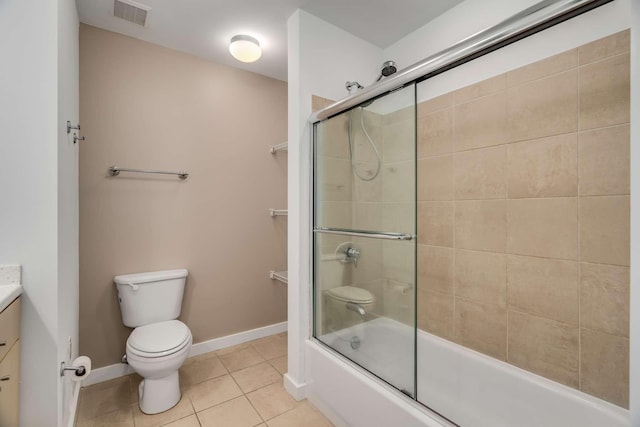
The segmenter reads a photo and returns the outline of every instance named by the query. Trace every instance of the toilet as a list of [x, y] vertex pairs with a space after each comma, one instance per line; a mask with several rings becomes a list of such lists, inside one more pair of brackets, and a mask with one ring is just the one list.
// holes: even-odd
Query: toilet
[[[327, 332], [335, 331], [349, 327], [364, 321], [367, 314], [371, 313], [375, 305], [375, 297], [369, 290], [354, 286], [339, 286], [327, 290], [325, 293], [326, 317], [325, 315]], [[358, 311], [359, 307], [363, 310], [364, 314]]]
[[178, 370], [187, 358], [192, 342], [192, 334], [188, 327], [176, 318], [180, 315], [185, 284], [188, 271], [184, 269], [121, 275], [113, 278], [116, 285], [122, 318], [124, 325], [134, 328], [126, 341], [126, 358], [128, 363], [136, 373], [143, 377], [138, 389], [139, 397], [139, 405], [142, 412], [148, 414], [156, 414], [170, 409], [180, 401], [181, 396]]

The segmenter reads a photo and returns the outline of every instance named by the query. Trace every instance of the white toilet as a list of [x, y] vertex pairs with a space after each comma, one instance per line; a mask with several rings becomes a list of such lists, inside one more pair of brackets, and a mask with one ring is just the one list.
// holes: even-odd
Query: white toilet
[[156, 414], [167, 410], [179, 403], [181, 396], [178, 371], [187, 357], [192, 341], [191, 332], [185, 324], [175, 319], [180, 315], [185, 284], [188, 271], [184, 269], [177, 270], [161, 271], [123, 275], [113, 278], [116, 284], [123, 322], [126, 326], [135, 328], [127, 339], [126, 348], [127, 361], [134, 371], [144, 378], [139, 387], [139, 404], [141, 411], [147, 414]]
[[375, 296], [367, 290], [356, 286], [339, 286], [327, 290], [325, 293], [326, 315], [325, 317], [327, 321], [326, 326], [328, 332], [334, 331], [346, 328], [365, 321], [365, 317], [373, 311], [375, 304]]

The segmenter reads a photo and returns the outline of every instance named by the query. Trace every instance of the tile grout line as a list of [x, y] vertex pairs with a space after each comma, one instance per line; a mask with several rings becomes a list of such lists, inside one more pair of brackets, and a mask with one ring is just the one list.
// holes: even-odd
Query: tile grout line
[[581, 328], [582, 324], [581, 311], [581, 300], [582, 288], [581, 279], [582, 275], [581, 256], [581, 239], [580, 234], [581, 230], [580, 213], [581, 200], [580, 161], [580, 132], [581, 128], [580, 113], [580, 89], [583, 66], [580, 62], [579, 50], [578, 52], [578, 65], [576, 88], [577, 96], [577, 114], [576, 123], [577, 127], [576, 140], [576, 165], [577, 169], [576, 173], [577, 183], [577, 220], [576, 229], [577, 235], [576, 249], [577, 259], [577, 291], [578, 325], [577, 329], [578, 351], [577, 357], [578, 369], [578, 380], [577, 389], [582, 391], [582, 347]]

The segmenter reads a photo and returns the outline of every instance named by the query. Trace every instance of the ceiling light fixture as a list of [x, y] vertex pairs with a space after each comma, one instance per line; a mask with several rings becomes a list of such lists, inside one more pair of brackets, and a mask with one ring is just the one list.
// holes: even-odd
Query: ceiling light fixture
[[262, 50], [258, 41], [258, 40], [253, 37], [246, 35], [237, 35], [231, 38], [229, 50], [233, 57], [242, 62], [248, 63], [256, 61], [262, 56]]

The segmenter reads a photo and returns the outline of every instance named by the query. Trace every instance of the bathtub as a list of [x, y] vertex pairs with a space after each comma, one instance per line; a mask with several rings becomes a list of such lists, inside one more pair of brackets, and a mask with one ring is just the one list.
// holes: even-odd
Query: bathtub
[[[408, 427], [454, 425], [436, 413], [441, 414], [460, 426], [483, 427], [565, 427], [569, 426], [592, 427], [621, 427], [630, 425], [629, 412], [602, 400], [554, 382], [419, 330], [417, 334], [417, 399], [429, 405], [435, 414], [358, 366], [374, 366], [377, 375], [405, 392], [413, 390], [412, 347], [413, 329], [392, 319], [380, 318], [350, 328], [323, 336], [322, 340], [336, 347], [356, 363], [338, 355], [321, 342], [314, 340], [307, 341], [306, 349], [307, 397], [317, 406], [338, 426], [367, 427]], [[359, 337], [359, 346], [352, 348], [351, 337]]]

